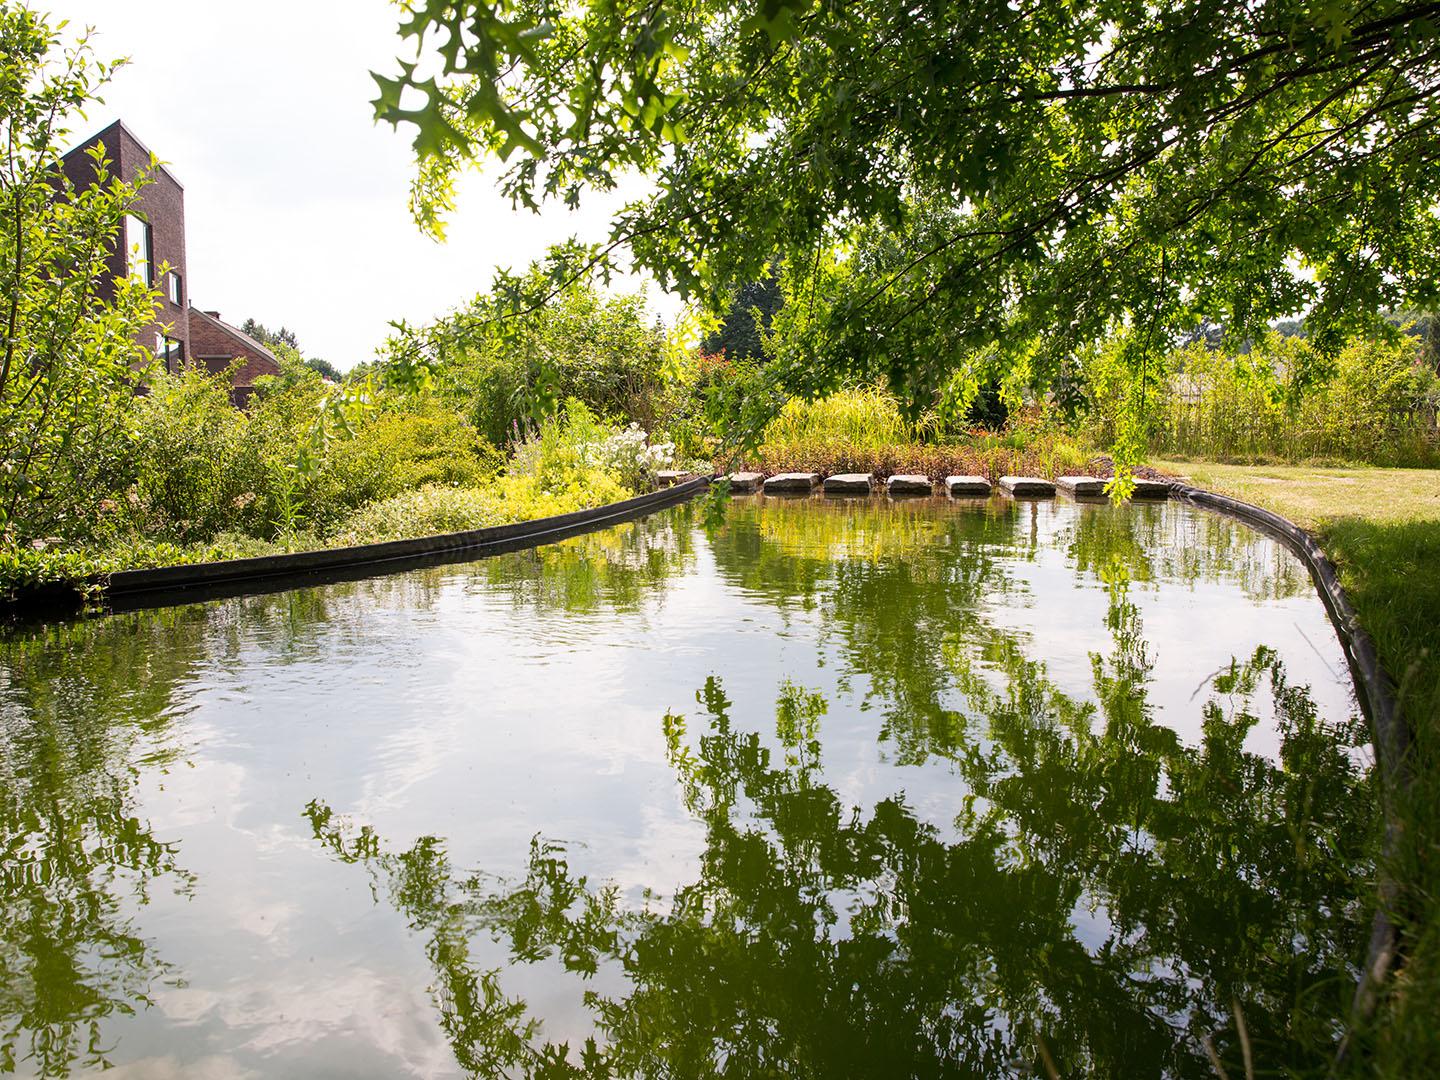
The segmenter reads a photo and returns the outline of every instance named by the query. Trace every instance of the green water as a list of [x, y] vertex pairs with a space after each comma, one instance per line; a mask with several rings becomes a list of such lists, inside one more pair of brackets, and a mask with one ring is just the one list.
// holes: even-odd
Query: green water
[[0, 1071], [59, 1077], [112, 1067], [111, 1077], [688, 1076], [1215, 1076], [1210, 1053], [1244, 1076], [1237, 1012], [1260, 1069], [1322, 1070], [1349, 1000], [1368, 925], [1371, 758], [1334, 636], [1297, 560], [1245, 527], [1181, 506], [738, 499], [724, 528], [707, 535], [690, 507], [531, 552], [367, 581], [11, 632], [0, 647]]

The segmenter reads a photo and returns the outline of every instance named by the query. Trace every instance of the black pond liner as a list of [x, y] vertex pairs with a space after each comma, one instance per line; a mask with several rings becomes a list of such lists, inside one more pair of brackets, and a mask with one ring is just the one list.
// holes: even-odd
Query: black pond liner
[[[1378, 1000], [1379, 990], [1398, 959], [1399, 933], [1393, 917], [1399, 902], [1399, 887], [1389, 868], [1398, 852], [1402, 828], [1394, 813], [1393, 794], [1407, 789], [1411, 779], [1409, 758], [1410, 732], [1398, 706], [1394, 681], [1381, 664], [1373, 641], [1360, 624], [1357, 615], [1341, 585], [1335, 567], [1309, 533], [1278, 514], [1235, 499], [1173, 481], [1170, 485], [1172, 496], [1193, 505], [1229, 516], [1279, 540], [1305, 563], [1335, 630], [1351, 673], [1359, 704], [1369, 723], [1381, 781], [1381, 804], [1385, 819], [1382, 857], [1377, 879], [1377, 901], [1367, 953], [1352, 1007], [1355, 1018], [1369, 1017]], [[1342, 1060], [1348, 1051], [1348, 1033], [1338, 1051]]]
[[[114, 573], [91, 582], [100, 589], [99, 604], [110, 613], [181, 605], [244, 595], [263, 594], [392, 574], [426, 567], [472, 561], [507, 552], [535, 547], [642, 517], [686, 501], [708, 489], [710, 477], [702, 476], [631, 499], [567, 514], [475, 530], [380, 543]], [[81, 607], [83, 598], [73, 585], [45, 585], [19, 590], [7, 606], [19, 618], [41, 617]]]

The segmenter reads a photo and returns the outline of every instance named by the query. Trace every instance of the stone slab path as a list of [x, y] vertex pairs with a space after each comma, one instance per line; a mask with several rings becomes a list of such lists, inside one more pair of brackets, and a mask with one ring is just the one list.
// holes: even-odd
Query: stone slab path
[[820, 474], [811, 472], [795, 472], [778, 474], [765, 479], [763, 483], [764, 492], [811, 492], [820, 481]]
[[860, 474], [837, 474], [826, 478], [823, 483], [823, 490], [828, 493], [844, 493], [867, 494], [872, 491], [874, 475], [869, 473]]
[[1049, 481], [1036, 477], [1010, 476], [1002, 476], [999, 482], [1002, 491], [1013, 497], [1053, 497], [1057, 488]]
[[892, 495], [929, 495], [933, 493], [933, 485], [928, 476], [914, 475], [892, 475], [887, 482], [887, 492]]
[[976, 475], [958, 475], [946, 477], [946, 487], [950, 495], [960, 497], [988, 497], [992, 491], [992, 485], [987, 478]]

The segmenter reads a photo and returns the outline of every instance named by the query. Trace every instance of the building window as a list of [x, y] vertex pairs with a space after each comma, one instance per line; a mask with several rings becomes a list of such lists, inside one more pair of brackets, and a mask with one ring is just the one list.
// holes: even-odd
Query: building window
[[182, 306], [183, 302], [182, 280], [180, 275], [176, 271], [171, 271], [168, 276], [169, 280], [169, 294], [170, 302], [176, 306]]
[[127, 257], [127, 273], [131, 276], [140, 278], [149, 286], [154, 286], [152, 236], [150, 224], [138, 216], [131, 214], [125, 216], [125, 238]]
[[185, 355], [183, 342], [157, 331], [155, 335], [154, 353], [157, 358], [162, 359], [166, 372], [172, 372], [183, 366]]

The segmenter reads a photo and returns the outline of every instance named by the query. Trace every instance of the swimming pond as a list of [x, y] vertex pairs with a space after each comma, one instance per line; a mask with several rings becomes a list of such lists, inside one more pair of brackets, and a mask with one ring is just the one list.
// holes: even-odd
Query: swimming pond
[[707, 532], [691, 506], [527, 552], [351, 583], [13, 631], [0, 643], [1, 1063], [22, 1075], [69, 1075], [113, 1065], [112, 1076], [781, 1075], [1044, 1075], [1050, 1061], [1061, 1073], [1214, 1076], [1209, 1052], [1240, 1065], [1236, 1010], [1257, 1056], [1302, 1067], [1339, 1032], [1368, 930], [1371, 757], [1340, 648], [1302, 565], [1279, 545], [1239, 524], [1183, 505], [815, 498], [736, 498], [723, 528]]

